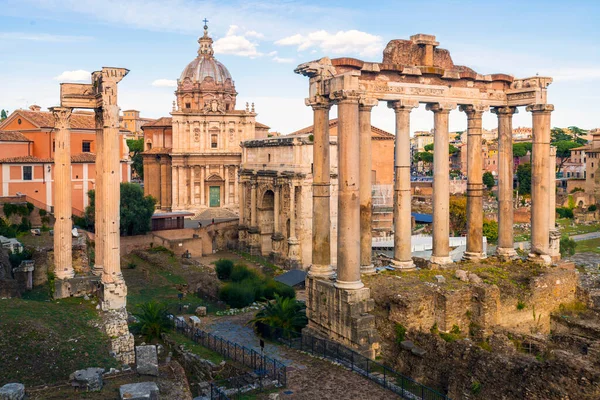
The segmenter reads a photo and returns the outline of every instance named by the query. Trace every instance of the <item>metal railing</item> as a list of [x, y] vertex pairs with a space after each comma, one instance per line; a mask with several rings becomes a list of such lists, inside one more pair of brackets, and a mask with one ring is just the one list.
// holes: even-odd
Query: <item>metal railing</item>
[[[280, 361], [265, 355], [255, 350], [236, 343], [194, 327], [185, 322], [180, 319], [175, 319], [175, 325], [176, 331], [188, 337], [195, 342], [245, 366], [253, 370], [253, 374], [260, 379], [260, 387], [256, 387], [257, 390], [262, 387], [262, 378], [269, 379], [276, 382], [276, 385], [282, 387], [286, 386], [287, 380], [286, 366]], [[229, 399], [222, 388], [217, 384], [211, 384], [211, 391], [217, 393], [221, 391], [220, 397], [210, 397], [216, 399]], [[212, 386], [215, 386], [214, 391]]]
[[450, 398], [401, 374], [394, 370], [382, 364], [372, 360], [339, 343], [320, 338], [304, 333], [289, 332], [279, 328], [262, 325], [259, 329], [270, 337], [278, 340], [292, 348], [339, 363], [400, 396], [404, 399], [415, 400], [450, 400]]

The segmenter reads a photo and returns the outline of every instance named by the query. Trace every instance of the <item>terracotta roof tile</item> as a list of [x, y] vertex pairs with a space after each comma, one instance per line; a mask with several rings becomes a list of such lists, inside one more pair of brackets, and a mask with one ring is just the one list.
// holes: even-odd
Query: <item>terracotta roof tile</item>
[[170, 117], [162, 117], [158, 119], [151, 122], [145, 123], [147, 124], [142, 125], [142, 129], [143, 128], [154, 126], [172, 126], [172, 118]]
[[[395, 137], [394, 135], [388, 132], [374, 126], [371, 127], [373, 135], [374, 136], [384, 138], [389, 138], [391, 139]], [[305, 128], [299, 130], [288, 135], [298, 135], [311, 134], [314, 130], [312, 125]], [[338, 118], [329, 120], [329, 127], [332, 128], [338, 126]]]
[[145, 151], [141, 154], [170, 154], [172, 149], [173, 148], [167, 148], [155, 147], [153, 148]]
[[29, 142], [32, 140], [30, 140], [25, 136], [21, 133], [16, 131], [0, 131], [0, 141], [4, 141], [25, 142]]
[[[54, 128], [55, 122], [54, 118], [51, 112], [39, 111], [17, 110], [16, 112], [20, 114], [37, 125], [42, 128]], [[77, 111], [71, 115], [71, 129], [95, 129], [95, 120], [93, 112]]]
[[257, 128], [266, 129], [270, 129], [270, 127], [266, 125], [259, 122], [255, 122], [255, 127]]
[[2, 159], [0, 159], [0, 163], [53, 163], [53, 159], [42, 159], [37, 157], [31, 156], [22, 156], [18, 157], [10, 157]]
[[91, 163], [95, 162], [96, 158], [96, 154], [88, 152], [84, 152], [79, 154], [73, 155], [71, 157], [71, 162], [76, 163]]

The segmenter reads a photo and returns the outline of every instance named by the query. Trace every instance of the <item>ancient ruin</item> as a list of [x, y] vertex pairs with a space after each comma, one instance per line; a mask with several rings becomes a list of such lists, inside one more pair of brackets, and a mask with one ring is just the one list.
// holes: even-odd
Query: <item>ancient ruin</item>
[[[322, 59], [299, 65], [295, 71], [309, 78], [309, 95], [305, 103], [313, 108], [315, 129], [314, 140], [314, 165], [313, 201], [323, 206], [313, 208], [313, 221], [321, 221], [313, 226], [313, 262], [307, 281], [309, 330], [349, 343], [366, 353], [374, 354], [377, 348], [374, 320], [368, 313], [372, 308], [369, 291], [361, 282], [361, 273], [371, 271], [365, 252], [371, 250], [361, 244], [361, 238], [370, 234], [369, 204], [370, 186], [368, 174], [361, 174], [361, 166], [369, 165], [371, 154], [361, 143], [361, 135], [370, 131], [370, 111], [380, 101], [385, 101], [396, 113], [394, 229], [395, 266], [399, 269], [413, 269], [410, 251], [410, 223], [411, 213], [410, 178], [410, 111], [423, 102], [434, 115], [433, 252], [430, 263], [444, 265], [452, 262], [449, 256], [449, 203], [448, 121], [450, 111], [459, 107], [466, 114], [468, 123], [468, 238], [465, 258], [484, 259], [482, 236], [482, 190], [481, 121], [483, 113], [489, 110], [498, 115], [499, 135], [499, 244], [496, 256], [506, 259], [514, 258], [512, 220], [512, 115], [522, 106], [532, 113], [533, 128], [532, 175], [532, 233], [530, 259], [547, 265], [559, 259], [553, 221], [550, 210], [554, 181], [551, 177], [550, 152], [550, 115], [554, 107], [546, 102], [547, 88], [553, 79], [539, 76], [521, 79], [505, 74], [482, 75], [467, 67], [453, 64], [449, 51], [439, 48], [434, 35], [417, 34], [406, 40], [394, 40], [388, 43], [381, 62], [368, 62], [352, 58]], [[329, 154], [325, 145], [329, 140], [327, 126], [329, 108], [334, 105], [338, 108], [339, 189], [338, 204], [338, 260], [335, 280], [328, 251], [330, 220], [321, 216], [329, 200]]]

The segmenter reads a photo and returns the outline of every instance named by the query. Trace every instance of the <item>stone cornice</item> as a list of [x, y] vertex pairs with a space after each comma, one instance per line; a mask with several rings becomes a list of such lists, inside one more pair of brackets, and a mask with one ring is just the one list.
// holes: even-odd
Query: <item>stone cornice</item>
[[549, 113], [553, 111], [554, 111], [554, 105], [550, 104], [535, 104], [527, 106], [526, 111], [534, 113]]
[[494, 107], [490, 110], [493, 114], [497, 114], [499, 116], [511, 116], [514, 114], [518, 113], [518, 109], [515, 107]]
[[458, 106], [454, 103], [443, 102], [440, 102], [436, 103], [427, 103], [426, 108], [426, 110], [431, 111], [435, 113], [448, 113], [452, 110], [456, 108]]
[[388, 108], [392, 109], [396, 112], [402, 111], [403, 110], [412, 111], [413, 108], [417, 108], [419, 106], [419, 102], [416, 100], [406, 99], [402, 99], [404, 100], [389, 101], [387, 102]]

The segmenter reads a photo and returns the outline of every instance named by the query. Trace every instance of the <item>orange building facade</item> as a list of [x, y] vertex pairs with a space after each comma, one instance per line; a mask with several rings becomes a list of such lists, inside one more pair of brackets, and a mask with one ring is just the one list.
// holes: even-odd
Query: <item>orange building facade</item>
[[[25, 195], [37, 206], [51, 212], [54, 204], [53, 177], [55, 131], [54, 130], [54, 118], [51, 112], [41, 111], [39, 106], [31, 106], [29, 110], [16, 110], [0, 124], [0, 196]], [[89, 190], [95, 189], [95, 145], [96, 135], [94, 116], [93, 112], [74, 111], [71, 117], [71, 122], [72, 198], [73, 214], [78, 215], [82, 214], [89, 201], [87, 194]], [[121, 182], [130, 182], [131, 171], [128, 150], [123, 136], [120, 147], [121, 161]]]

